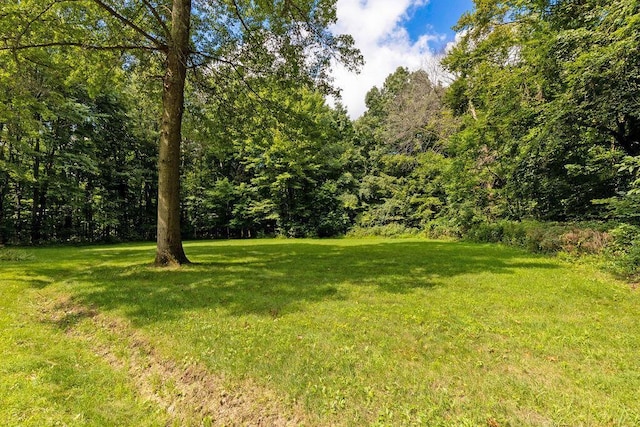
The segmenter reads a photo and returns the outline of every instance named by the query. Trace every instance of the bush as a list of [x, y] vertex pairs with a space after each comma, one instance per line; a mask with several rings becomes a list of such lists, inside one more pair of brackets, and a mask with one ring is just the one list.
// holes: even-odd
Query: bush
[[525, 247], [527, 244], [527, 228], [525, 223], [512, 221], [503, 221], [502, 226], [503, 232], [502, 243], [513, 246]]
[[607, 256], [610, 266], [614, 273], [627, 277], [639, 278], [640, 274], [640, 227], [627, 224], [622, 224], [610, 231], [611, 241], [607, 248]]
[[390, 223], [390, 224], [368, 227], [356, 226], [351, 229], [347, 234], [348, 237], [353, 237], [357, 238], [366, 237], [406, 237], [419, 235], [420, 230], [416, 228], [410, 227], [397, 223]]
[[14, 249], [9, 249], [0, 247], [0, 261], [12, 261], [14, 262], [31, 260], [34, 259], [34, 256], [22, 250]]
[[518, 222], [514, 221], [498, 221], [493, 223], [481, 223], [471, 228], [465, 237], [469, 241], [492, 243], [501, 243], [512, 246], [523, 247], [530, 251], [538, 253], [550, 253], [565, 252], [576, 255], [601, 253], [611, 239], [609, 234], [590, 225], [549, 223], [544, 223], [533, 221]]
[[612, 240], [612, 236], [608, 233], [591, 229], [583, 229], [573, 228], [573, 229], [565, 233], [561, 236], [562, 251], [572, 254], [601, 254]]
[[502, 223], [498, 222], [496, 223], [484, 223], [478, 224], [469, 229], [465, 237], [468, 240], [484, 243], [499, 243], [503, 241], [504, 231]]
[[566, 229], [564, 227], [554, 224], [532, 223], [526, 231], [526, 241], [525, 239], [526, 248], [533, 252], [542, 253], [556, 253], [562, 251], [562, 235]]
[[426, 223], [423, 233], [425, 237], [433, 239], [456, 239], [461, 238], [462, 234], [459, 227], [450, 221], [443, 219], [436, 219]]

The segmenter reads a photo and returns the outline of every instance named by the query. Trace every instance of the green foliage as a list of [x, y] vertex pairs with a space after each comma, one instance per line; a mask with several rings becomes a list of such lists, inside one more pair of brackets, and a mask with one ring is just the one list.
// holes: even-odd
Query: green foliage
[[617, 220], [630, 224], [636, 225], [640, 224], [640, 156], [634, 157], [625, 157], [622, 162], [618, 165], [618, 172], [628, 183], [625, 188], [621, 190], [617, 196], [606, 199], [594, 200], [594, 203], [607, 206], [609, 210], [609, 216]]
[[623, 276], [637, 279], [640, 275], [640, 227], [627, 224], [622, 224], [611, 231], [612, 243], [608, 248], [609, 264], [612, 270], [616, 273]]
[[405, 237], [416, 236], [420, 233], [420, 229], [405, 226], [405, 225], [397, 223], [391, 223], [386, 225], [362, 226], [358, 226], [351, 228], [347, 234], [347, 237], [357, 238], [370, 237]]
[[[344, 234], [351, 222], [355, 181], [348, 167], [352, 155], [349, 137], [351, 125], [344, 110], [329, 108], [320, 93], [303, 88], [286, 88], [271, 80], [255, 80], [250, 83], [256, 93], [244, 93], [244, 86], [233, 87], [238, 93], [227, 93], [222, 101], [212, 97], [208, 102], [192, 104], [187, 133], [191, 140], [186, 143], [184, 180], [187, 221], [187, 236], [201, 237], [219, 237], [273, 235], [291, 237], [314, 236], [324, 237]], [[197, 125], [200, 120], [207, 120], [208, 127], [205, 132]], [[232, 102], [234, 116], [227, 116], [230, 112], [226, 97]], [[203, 92], [198, 95], [206, 100], [209, 95]]]
[[457, 240], [461, 238], [463, 234], [457, 222], [452, 219], [444, 217], [440, 217], [430, 221], [426, 224], [423, 231], [425, 236], [426, 237], [434, 239], [453, 240]]
[[12, 262], [25, 261], [34, 259], [34, 255], [24, 250], [16, 249], [12, 249], [0, 247], [0, 261], [8, 261]]
[[538, 253], [552, 253], [563, 252], [573, 255], [599, 254], [605, 251], [611, 241], [611, 237], [607, 231], [608, 225], [588, 223], [581, 224], [559, 223], [544, 223], [533, 221], [525, 221], [519, 222], [502, 220], [492, 223], [485, 223], [477, 224], [466, 232], [465, 238], [475, 242], [498, 243], [525, 248], [530, 251]]
[[[0, 243], [66, 242], [155, 239], [157, 176], [156, 169], [160, 86], [157, 77], [163, 70], [158, 56], [143, 49], [117, 56], [108, 48], [111, 44], [134, 45], [140, 42], [140, 33], [117, 24], [113, 16], [98, 19], [104, 12], [92, 2], [76, 2], [68, 7], [57, 3], [50, 6], [36, 0], [11, 6], [0, 18], [0, 24], [11, 22], [2, 36], [0, 94]], [[242, 28], [252, 33], [253, 48], [246, 48], [242, 70], [225, 62], [213, 73], [193, 73], [187, 95], [183, 167], [183, 235], [190, 238], [249, 236], [267, 234], [328, 236], [344, 233], [352, 222], [354, 206], [350, 200], [355, 182], [345, 167], [350, 161], [349, 130], [351, 126], [344, 110], [327, 108], [323, 99], [326, 53], [332, 51], [354, 66], [359, 60], [348, 36], [330, 36], [325, 27], [336, 17], [333, 2], [299, 2], [294, 6], [245, 2], [211, 5], [198, 4], [193, 33], [199, 48], [220, 48], [220, 52], [205, 52], [218, 58], [234, 50], [241, 34], [219, 25], [220, 16], [246, 14]], [[135, 13], [133, 4], [117, 12], [126, 17], [139, 12], [132, 21], [161, 40], [165, 30], [159, 23], [167, 18], [164, 8], [156, 17], [148, 3]], [[54, 41], [47, 49], [19, 49], [16, 56], [4, 49], [8, 44], [22, 47], [44, 43], [48, 38]], [[312, 37], [295, 38], [292, 31], [297, 26], [313, 26]], [[222, 32], [224, 46], [211, 42], [206, 28]], [[314, 50], [313, 61], [300, 51], [313, 48], [318, 38], [326, 38], [322, 48]], [[82, 50], [74, 41], [82, 37], [82, 47], [108, 47], [102, 50]], [[263, 31], [269, 15], [269, 31]], [[94, 29], [91, 21], [103, 23]], [[296, 19], [310, 13], [309, 19]], [[58, 13], [69, 15], [66, 21]]]
[[461, 181], [451, 190], [462, 193], [457, 197], [463, 203], [473, 199], [472, 188], [480, 191], [474, 202], [462, 207], [468, 220], [484, 217], [491, 221], [501, 218], [519, 219], [530, 217], [542, 220], [562, 221], [603, 217], [602, 205], [592, 205], [591, 200], [612, 196], [624, 182], [613, 166], [626, 154], [632, 154], [636, 147], [637, 118], [640, 110], [629, 97], [636, 89], [637, 84], [631, 83], [635, 61], [633, 50], [617, 51], [635, 39], [628, 29], [634, 25], [619, 18], [623, 12], [633, 16], [637, 13], [628, 0], [618, 0], [610, 3], [588, 2], [578, 7], [572, 3], [526, 1], [517, 3], [489, 1], [479, 3], [475, 11], [462, 17], [457, 28], [465, 33], [462, 40], [445, 58], [444, 64], [457, 75], [446, 96], [447, 104], [464, 119], [464, 126], [456, 137], [457, 180], [467, 175], [475, 182], [470, 186]]
[[[6, 167], [0, 168], [0, 242], [76, 241], [81, 240], [149, 238], [158, 233], [158, 264], [168, 257], [187, 261], [180, 246], [179, 166], [186, 69], [205, 69], [189, 83], [204, 79], [208, 97], [228, 89], [224, 86], [247, 86], [258, 101], [296, 85], [296, 93], [285, 102], [271, 102], [304, 115], [324, 101], [318, 93], [330, 93], [328, 67], [337, 59], [353, 71], [363, 61], [350, 36], [332, 34], [328, 28], [336, 21], [335, 1], [298, 0], [272, 3], [259, 1], [207, 2], [176, 1], [164, 3], [134, 1], [119, 5], [83, 0], [70, 3], [30, 0], [7, 5], [0, 14], [0, 61], [7, 61], [15, 73], [1, 73], [0, 89], [8, 88], [6, 103], [11, 107], [24, 105], [26, 121], [20, 113], [6, 121], [0, 110], [0, 161], [27, 165], [22, 171], [26, 182], [17, 182]], [[288, 235], [335, 234], [347, 229], [339, 214], [330, 220], [313, 218], [308, 205], [327, 200], [326, 187], [317, 198], [304, 199], [310, 187], [334, 176], [315, 177], [317, 162], [296, 159], [298, 143], [312, 141], [305, 149], [314, 150], [323, 138], [336, 139], [316, 131], [313, 119], [295, 129], [284, 129], [282, 117], [271, 121], [263, 114], [252, 126], [265, 125], [264, 131], [246, 135], [277, 160], [266, 165], [270, 172], [255, 179], [251, 191], [262, 199], [249, 202], [248, 221]], [[197, 224], [192, 229], [229, 227], [231, 189], [196, 185], [197, 192], [184, 198], [192, 203], [185, 210], [207, 225]], [[146, 113], [161, 119], [158, 198], [146, 179], [156, 168], [143, 169], [141, 164], [156, 157], [153, 152], [138, 156], [139, 141], [130, 136], [145, 133], [144, 126], [133, 131], [135, 120], [122, 120], [138, 106]], [[135, 99], [135, 85], [124, 79], [137, 73], [148, 77], [156, 70], [162, 75], [162, 115], [140, 98], [141, 103], [117, 109], [124, 100], [123, 85]], [[156, 234], [147, 222], [150, 209], [156, 203], [162, 223]], [[280, 90], [255, 91], [256, 82], [277, 82]], [[115, 154], [101, 152], [101, 137], [118, 146]], [[112, 111], [93, 110], [103, 98], [113, 100]], [[226, 199], [226, 212], [207, 212]], [[305, 105], [296, 105], [305, 89], [316, 97], [306, 96]], [[24, 82], [13, 83], [11, 74], [24, 75]], [[234, 114], [234, 102], [225, 106], [227, 116]], [[96, 122], [103, 122], [108, 131], [99, 134]], [[17, 213], [4, 208], [15, 199]], [[241, 165], [250, 169], [252, 159], [242, 158]], [[115, 90], [109, 91], [109, 76], [114, 76]], [[326, 206], [320, 214], [334, 211], [337, 206]], [[22, 126], [27, 123], [23, 133], [9, 128]], [[13, 160], [12, 148], [24, 162]], [[222, 217], [221, 224], [212, 224], [210, 219]], [[203, 91], [193, 90], [189, 95], [202, 96]], [[201, 99], [188, 99], [186, 103], [199, 104]], [[316, 155], [336, 154], [317, 150]], [[100, 163], [104, 157], [114, 162]], [[29, 189], [23, 195], [22, 183]], [[157, 121], [150, 134], [158, 129]]]
[[[139, 94], [131, 96], [127, 78], [116, 68], [122, 63], [117, 58], [96, 54], [72, 55], [68, 52], [55, 50], [46, 55], [34, 50], [23, 58], [0, 52], [0, 62], [16, 74], [0, 78], [0, 85], [8, 90], [4, 93], [7, 108], [0, 112], [0, 242], [12, 243], [25, 242], [33, 243], [143, 238], [153, 237], [154, 201], [147, 196], [149, 192], [155, 193], [155, 151], [154, 134], [137, 123], [133, 107], [141, 108], [145, 103]], [[108, 65], [116, 67], [109, 79], [88, 78]], [[70, 73], [74, 67], [81, 67], [83, 72]], [[88, 62], [96, 59], [95, 66]]]
[[355, 173], [359, 178], [358, 196], [360, 202], [356, 234], [368, 234], [364, 229], [371, 228], [370, 234], [404, 233], [405, 228], [410, 234], [423, 227], [437, 216], [445, 204], [445, 196], [443, 176], [451, 165], [445, 153], [445, 140], [453, 130], [455, 123], [442, 106], [441, 99], [443, 88], [433, 83], [425, 71], [409, 72], [402, 67], [387, 78], [381, 89], [373, 88], [367, 96], [367, 112], [354, 123], [354, 142], [359, 158]]

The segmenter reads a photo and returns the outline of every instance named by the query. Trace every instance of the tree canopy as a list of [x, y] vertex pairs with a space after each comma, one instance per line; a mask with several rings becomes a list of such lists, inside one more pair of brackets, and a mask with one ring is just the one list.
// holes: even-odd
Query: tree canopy
[[[158, 263], [185, 262], [180, 239], [264, 236], [334, 236], [354, 229], [393, 232], [446, 229], [458, 236], [481, 224], [503, 220], [524, 221], [614, 220], [638, 225], [639, 198], [640, 110], [638, 103], [638, 6], [632, 1], [477, 1], [474, 10], [461, 18], [457, 28], [462, 37], [442, 61], [452, 77], [451, 85], [424, 70], [398, 69], [366, 95], [367, 112], [351, 121], [341, 105], [329, 106], [325, 96], [333, 92], [328, 70], [335, 59], [356, 67], [361, 60], [348, 36], [333, 36], [327, 29], [335, 19], [335, 1], [209, 1], [175, 2], [78, 0], [74, 1], [29, 0], [3, 5], [0, 16], [0, 239], [5, 243], [158, 239]], [[173, 31], [188, 29], [181, 45]], [[183, 15], [170, 8], [184, 6]]]
[[360, 59], [350, 36], [335, 36], [328, 31], [328, 26], [336, 20], [335, 1], [290, 0], [274, 2], [232, 0], [220, 2], [181, 0], [153, 2], [148, 0], [132, 1], [84, 0], [78, 1], [34, 0], [10, 4], [0, 16], [0, 26], [5, 29], [1, 38], [5, 49], [15, 54], [24, 50], [38, 50], [45, 55], [53, 50], [67, 52], [72, 48], [120, 52], [122, 67], [128, 67], [142, 61], [148, 67], [162, 71], [162, 107], [159, 132], [157, 250], [156, 265], [188, 262], [182, 248], [180, 226], [180, 159], [182, 136], [181, 132], [187, 69], [201, 66], [205, 75], [234, 75], [243, 80], [248, 76], [275, 76], [280, 79], [324, 88], [328, 87], [326, 70], [333, 58], [355, 67]]

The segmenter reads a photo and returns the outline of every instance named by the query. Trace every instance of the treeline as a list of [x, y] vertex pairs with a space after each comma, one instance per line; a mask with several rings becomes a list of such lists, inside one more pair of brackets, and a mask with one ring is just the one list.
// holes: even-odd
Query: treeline
[[156, 113], [148, 108], [143, 96], [132, 95], [138, 91], [135, 75], [126, 75], [121, 58], [96, 53], [83, 55], [71, 50], [50, 49], [31, 51], [21, 56], [4, 51], [0, 56], [0, 243], [31, 243], [81, 241], [96, 241], [112, 239], [147, 239], [155, 236], [155, 206], [157, 195], [157, 176], [155, 162], [157, 148]]
[[[33, 244], [62, 242], [122, 241], [155, 238], [157, 196], [158, 82], [153, 67], [128, 56], [54, 48], [21, 54], [0, 53], [0, 173], [0, 244]], [[267, 235], [306, 236], [331, 236], [347, 232], [356, 213], [345, 200], [355, 196], [356, 181], [349, 171], [352, 125], [344, 109], [327, 107], [323, 94], [308, 84], [292, 87], [275, 76], [237, 77], [233, 68], [219, 67], [215, 73], [193, 73], [187, 96], [182, 159], [182, 221], [184, 238], [253, 237]]]
[[[461, 41], [444, 57], [445, 74], [399, 69], [366, 95], [367, 113], [353, 122], [342, 107], [329, 107], [320, 91], [307, 84], [295, 88], [272, 75], [236, 77], [233, 68], [192, 74], [188, 87], [182, 159], [182, 220], [185, 239], [272, 236], [334, 236], [346, 233], [383, 234], [423, 232], [464, 236], [501, 221], [612, 221], [627, 224], [627, 237], [640, 222], [640, 93], [639, 6], [630, 0], [483, 2], [460, 20]], [[53, 48], [21, 54], [0, 53], [0, 243], [26, 243], [152, 239], [155, 234], [157, 191], [156, 157], [159, 85], [152, 68], [127, 55]]]

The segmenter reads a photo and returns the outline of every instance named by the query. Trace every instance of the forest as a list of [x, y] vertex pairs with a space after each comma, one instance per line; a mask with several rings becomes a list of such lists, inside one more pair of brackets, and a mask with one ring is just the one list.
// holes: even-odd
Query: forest
[[[640, 2], [633, 0], [476, 0], [454, 29], [457, 35], [433, 64], [421, 68], [399, 67], [366, 92], [364, 113], [354, 118], [346, 88], [342, 102], [333, 71], [367, 69], [355, 35], [333, 33], [343, 0], [0, 0], [0, 418], [3, 426], [578, 426], [640, 426], [638, 351], [640, 335]], [[359, 19], [375, 15], [354, 13], [369, 4], [406, 14], [438, 0], [353, 0], [348, 11]]]
[[[637, 273], [640, 248], [640, 4], [630, 0], [535, 0], [514, 1], [482, 0], [456, 24], [460, 39], [443, 57], [439, 70], [398, 69], [366, 94], [366, 113], [352, 120], [342, 105], [326, 102], [334, 91], [324, 69], [338, 56], [356, 68], [359, 58], [349, 41], [318, 32], [318, 43], [332, 51], [327, 53], [292, 36], [292, 27], [261, 16], [289, 3], [274, 2], [269, 11], [251, 10], [252, 2], [221, 2], [219, 7], [237, 20], [214, 38], [197, 26], [216, 25], [194, 11], [196, 48], [209, 43], [228, 58], [210, 66], [213, 54], [192, 54], [186, 79], [180, 151], [180, 231], [182, 239], [249, 238], [265, 236], [304, 237], [417, 234], [532, 244], [540, 251], [558, 246], [605, 246], [620, 257], [627, 272]], [[129, 50], [137, 31], [114, 32], [116, 14], [97, 21], [90, 15], [101, 7], [84, 9], [74, 3], [31, 0], [2, 8], [0, 50], [0, 245], [155, 240], [158, 199], [158, 141], [161, 136], [163, 58], [145, 44]], [[138, 17], [132, 5], [125, 1], [119, 18]], [[317, 12], [317, 30], [335, 19]], [[540, 235], [556, 229], [553, 239]]]

